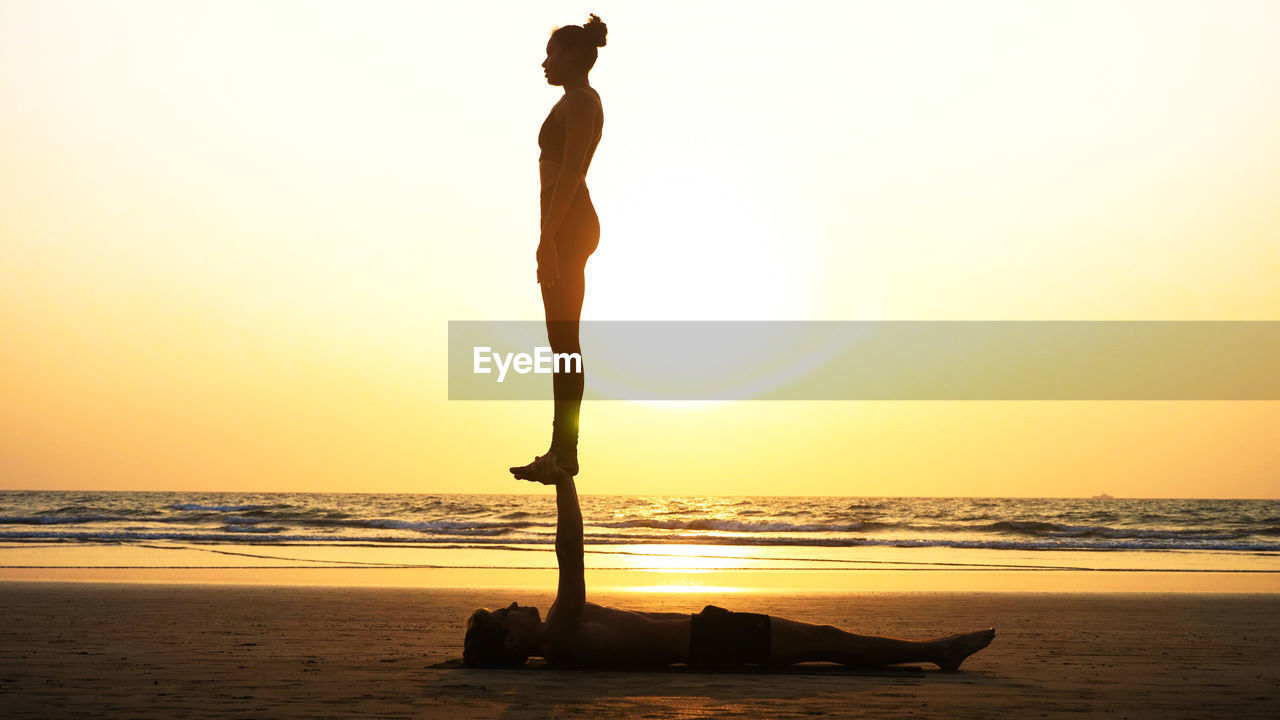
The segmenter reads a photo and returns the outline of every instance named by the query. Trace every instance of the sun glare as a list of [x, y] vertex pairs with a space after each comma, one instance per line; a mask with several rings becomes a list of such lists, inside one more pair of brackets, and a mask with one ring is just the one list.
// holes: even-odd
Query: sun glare
[[653, 158], [614, 158], [614, 164], [626, 168], [626, 174], [592, 177], [601, 190], [593, 193], [602, 221], [602, 243], [587, 272], [610, 280], [593, 287], [589, 302], [584, 305], [584, 319], [769, 319], [795, 316], [800, 310], [798, 301], [804, 285], [799, 267], [784, 253], [786, 223], [781, 209], [769, 206], [753, 175], [736, 172], [732, 164], [711, 161], [697, 169], [674, 173], [668, 164], [656, 164]]

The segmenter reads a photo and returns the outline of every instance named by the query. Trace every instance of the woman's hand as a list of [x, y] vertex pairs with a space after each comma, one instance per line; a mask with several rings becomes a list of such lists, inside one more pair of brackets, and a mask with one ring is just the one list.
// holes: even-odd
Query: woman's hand
[[558, 257], [554, 242], [545, 240], [539, 243], [537, 254], [537, 281], [545, 286], [553, 286], [559, 279]]

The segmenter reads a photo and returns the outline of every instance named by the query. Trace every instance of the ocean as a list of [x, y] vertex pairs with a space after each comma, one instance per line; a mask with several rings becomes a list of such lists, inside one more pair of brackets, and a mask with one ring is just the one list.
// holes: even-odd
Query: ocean
[[[640, 547], [640, 554], [663, 554], [663, 548], [677, 548], [687, 567], [697, 567], [697, 558], [708, 558], [707, 567], [722, 568], [724, 558], [772, 559], [776, 568], [819, 562], [825, 566], [874, 558], [877, 548], [892, 548], [896, 564], [989, 564], [999, 559], [1034, 568], [1037, 555], [1052, 551], [1059, 562], [1065, 552], [1082, 563], [1124, 550], [1128, 564], [1163, 569], [1248, 569], [1280, 567], [1280, 500], [782, 497], [672, 497], [581, 496], [588, 553], [619, 555]], [[246, 547], [335, 548], [432, 548], [434, 564], [450, 557], [496, 557], [459, 552], [466, 550], [537, 552], [540, 565], [554, 567], [555, 504], [553, 495], [501, 495], [0, 491], [0, 543], [11, 548], [118, 546]]]

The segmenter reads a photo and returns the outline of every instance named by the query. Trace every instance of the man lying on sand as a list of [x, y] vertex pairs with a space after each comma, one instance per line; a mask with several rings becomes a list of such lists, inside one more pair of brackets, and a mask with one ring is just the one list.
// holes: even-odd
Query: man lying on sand
[[704, 668], [722, 668], [746, 665], [785, 665], [809, 661], [825, 661], [858, 666], [877, 666], [928, 661], [945, 670], [954, 670], [970, 655], [987, 646], [995, 636], [993, 628], [924, 641], [856, 635], [829, 625], [818, 625], [760, 614], [733, 612], [709, 605], [698, 614], [639, 612], [604, 607], [585, 601], [583, 525], [574, 479], [554, 468], [534, 480], [556, 487], [558, 520], [555, 546], [559, 568], [558, 592], [544, 622], [537, 608], [512, 605], [496, 610], [478, 609], [467, 619], [463, 663], [475, 666], [512, 666], [524, 664], [530, 656], [541, 656], [554, 665], [586, 667], [653, 667], [681, 663]]

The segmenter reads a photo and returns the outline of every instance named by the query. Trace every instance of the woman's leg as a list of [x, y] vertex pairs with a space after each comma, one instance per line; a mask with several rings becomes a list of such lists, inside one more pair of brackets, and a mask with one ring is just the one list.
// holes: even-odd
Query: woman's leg
[[[552, 441], [548, 452], [554, 452], [557, 466], [570, 475], [578, 474], [577, 449], [578, 429], [581, 401], [584, 389], [584, 368], [579, 340], [579, 326], [585, 291], [585, 264], [598, 245], [600, 237], [599, 220], [584, 188], [572, 205], [556, 238], [559, 278], [554, 284], [541, 286], [549, 344], [554, 354], [577, 354], [577, 361], [553, 366], [553, 387], [554, 407]], [[533, 479], [546, 474], [545, 454], [528, 465], [511, 469], [517, 478]], [[545, 217], [548, 203], [544, 192], [542, 213]]]
[[[541, 286], [549, 344], [554, 354], [576, 354], [581, 359], [579, 334], [581, 310], [585, 293], [585, 257], [576, 256], [571, 252], [562, 251], [560, 255], [559, 278], [555, 284]], [[584, 367], [581, 362], [556, 363], [552, 377], [554, 404], [552, 443], [550, 449], [556, 453], [557, 463], [572, 475], [577, 473], [577, 444], [580, 409], [584, 388]]]

